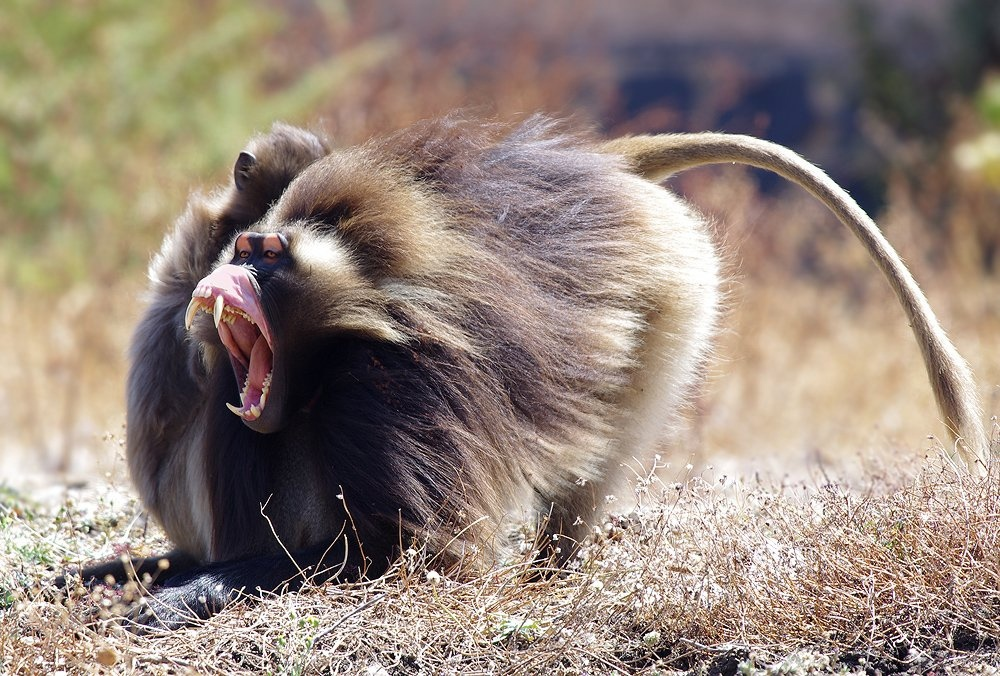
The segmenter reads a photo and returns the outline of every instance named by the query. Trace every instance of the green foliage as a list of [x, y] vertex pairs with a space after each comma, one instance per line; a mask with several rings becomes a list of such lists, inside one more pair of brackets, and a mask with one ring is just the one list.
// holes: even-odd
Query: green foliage
[[949, 104], [972, 95], [1000, 52], [1000, 32], [997, 28], [1000, 17], [1000, 0], [953, 0], [942, 15], [945, 21], [943, 26], [901, 11], [896, 22], [888, 23], [876, 3], [859, 0], [850, 0], [849, 16], [861, 69], [861, 92], [864, 105], [878, 116], [902, 138], [918, 139], [933, 146], [940, 145], [943, 133], [951, 121]]
[[541, 621], [532, 618], [499, 613], [493, 617], [492, 638], [491, 643], [500, 643], [513, 640], [531, 642], [543, 635], [546, 630]]
[[16, 519], [21, 518], [31, 519], [35, 518], [34, 510], [27, 499], [17, 490], [5, 484], [0, 484], [0, 531], [7, 529]]
[[992, 77], [986, 79], [975, 98], [977, 110], [982, 120], [986, 125], [995, 129], [1000, 129], [1000, 77]]
[[29, 578], [24, 573], [25, 567], [46, 566], [54, 563], [52, 543], [47, 539], [39, 536], [32, 530], [32, 523], [37, 517], [35, 507], [17, 490], [4, 484], [0, 484], [0, 613], [12, 609], [19, 598], [19, 593], [28, 583]]
[[[107, 279], [144, 264], [167, 223], [180, 211], [187, 191], [227, 165], [251, 133], [268, 128], [274, 119], [309, 122], [309, 113], [340, 90], [346, 81], [386, 55], [387, 45], [368, 44], [313, 64], [285, 63], [282, 51], [269, 48], [288, 18], [264, 3], [223, 0], [205, 3], [148, 3], [137, 0], [82, 1], [64, 3], [11, 0], [0, 7], [0, 136], [0, 227], [3, 254], [0, 258], [0, 281], [29, 291], [59, 288], [82, 279]], [[332, 12], [325, 19], [340, 21]]]
[[293, 610], [288, 618], [288, 633], [279, 635], [276, 641], [276, 645], [279, 661], [279, 669], [276, 673], [291, 676], [299, 676], [306, 671], [313, 653], [316, 637], [319, 632], [320, 622], [316, 616], [301, 616]]
[[[1000, 77], [993, 76], [986, 79], [974, 99], [975, 109], [978, 116], [977, 125], [980, 129], [977, 133], [959, 143], [954, 149], [953, 154], [957, 166], [967, 175], [971, 175], [993, 189], [1000, 187]], [[992, 227], [993, 217], [988, 218], [990, 232], [996, 232]]]

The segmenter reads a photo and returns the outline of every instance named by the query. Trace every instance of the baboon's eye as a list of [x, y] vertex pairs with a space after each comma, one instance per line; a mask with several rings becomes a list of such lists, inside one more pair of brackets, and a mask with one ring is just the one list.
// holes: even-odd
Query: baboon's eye
[[253, 255], [253, 243], [249, 233], [244, 233], [238, 236], [234, 244], [234, 262], [239, 261], [248, 261]]

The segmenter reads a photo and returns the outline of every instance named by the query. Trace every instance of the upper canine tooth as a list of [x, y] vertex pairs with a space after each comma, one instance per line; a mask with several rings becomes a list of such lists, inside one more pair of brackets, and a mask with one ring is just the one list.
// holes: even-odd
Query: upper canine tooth
[[213, 316], [216, 329], [218, 327], [222, 318], [225, 302], [222, 294], [218, 294], [215, 299]]
[[200, 306], [198, 298], [193, 297], [186, 310], [184, 322], [186, 330], [190, 330], [194, 318]]

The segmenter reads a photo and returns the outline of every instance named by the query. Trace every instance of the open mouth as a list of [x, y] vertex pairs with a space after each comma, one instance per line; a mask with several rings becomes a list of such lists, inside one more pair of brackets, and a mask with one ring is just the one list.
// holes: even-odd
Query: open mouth
[[244, 420], [250, 422], [257, 420], [265, 408], [273, 376], [273, 346], [269, 329], [260, 304], [255, 282], [247, 269], [232, 265], [223, 265], [202, 280], [194, 291], [185, 315], [185, 326], [189, 331], [196, 314], [201, 310], [212, 315], [221, 341], [227, 349], [240, 392], [240, 406], [227, 403], [227, 408]]

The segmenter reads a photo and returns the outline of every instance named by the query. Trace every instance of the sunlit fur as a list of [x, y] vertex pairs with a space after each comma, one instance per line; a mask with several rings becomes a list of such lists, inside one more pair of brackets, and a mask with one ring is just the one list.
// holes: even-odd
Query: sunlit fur
[[[681, 137], [643, 137], [603, 143], [538, 116], [512, 127], [454, 117], [422, 124], [356, 148], [334, 150], [308, 132], [281, 125], [250, 143], [256, 164], [238, 163], [240, 183], [207, 196], [196, 194], [151, 266], [150, 303], [134, 337], [128, 388], [128, 462], [142, 501], [194, 566], [166, 583], [154, 597], [166, 605], [141, 621], [168, 626], [183, 625], [185, 604], [204, 616], [225, 603], [234, 589], [277, 588], [301, 567], [312, 573], [320, 560], [344, 563], [343, 575], [377, 574], [412, 540], [427, 544], [438, 565], [468, 570], [492, 564], [505, 551], [504, 515], [526, 507], [549, 517], [545, 541], [566, 556], [594, 523], [607, 496], [615, 492], [625, 464], [647, 461], [695, 385], [715, 327], [719, 304], [719, 260], [703, 218], [651, 178], [730, 155], [697, 152], [704, 139], [685, 146]], [[272, 434], [257, 434], [226, 409], [237, 390], [228, 358], [208, 315], [200, 315], [188, 335], [182, 320], [194, 286], [217, 265], [230, 261], [235, 234], [246, 230], [285, 235], [291, 262], [262, 285], [261, 300], [274, 336], [275, 384], [267, 402], [282, 411]], [[737, 139], [726, 149], [741, 162]]]
[[[265, 215], [262, 209], [276, 194], [230, 190], [206, 200], [196, 195], [154, 264], [152, 304], [135, 337], [130, 389], [128, 461], [144, 502], [181, 549], [205, 561], [228, 560], [268, 552], [306, 547], [349, 532], [375, 566], [383, 565], [401, 540], [418, 533], [430, 538], [433, 550], [492, 562], [511, 500], [529, 494], [539, 513], [553, 513], [552, 530], [581, 538], [626, 461], [646, 456], [693, 384], [716, 317], [718, 263], [701, 219], [672, 194], [626, 171], [619, 159], [592, 151], [539, 117], [514, 129], [453, 119], [419, 126], [387, 139], [327, 155], [303, 133], [279, 126], [251, 148], [263, 168], [288, 147], [316, 149], [315, 155], [299, 153], [301, 173]], [[250, 431], [222, 405], [232, 394], [230, 369], [207, 316], [188, 339], [179, 320], [196, 281], [230, 257], [231, 233], [244, 228], [286, 234], [294, 269], [261, 292], [291, 378], [302, 378], [299, 399], [282, 432], [263, 436]]]

